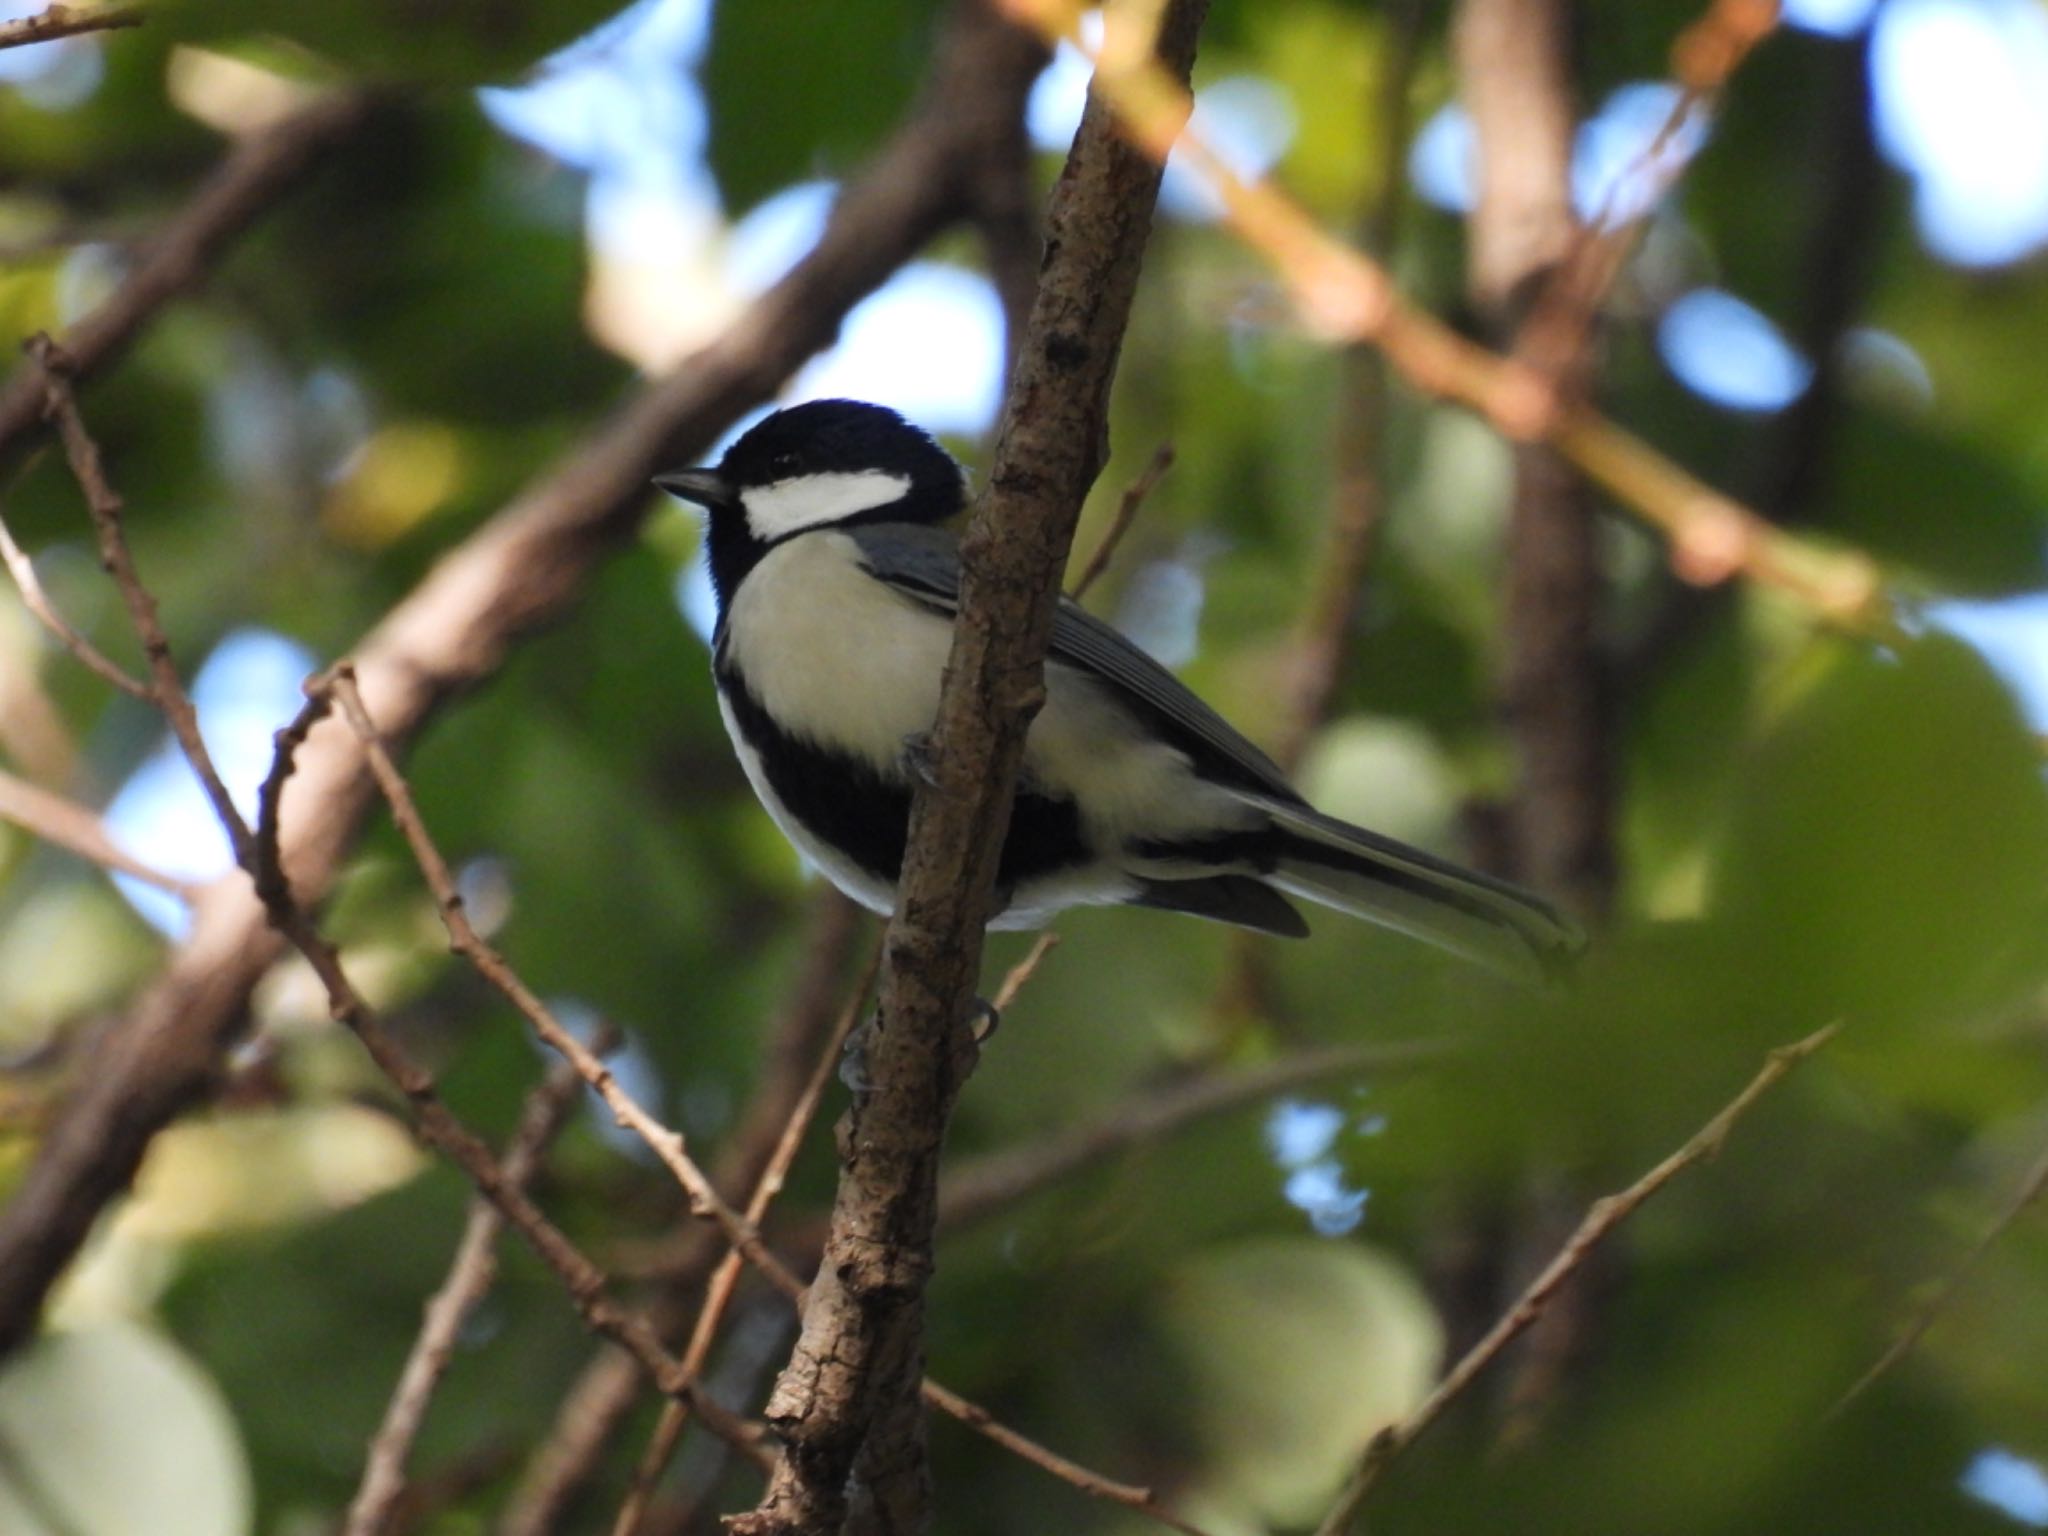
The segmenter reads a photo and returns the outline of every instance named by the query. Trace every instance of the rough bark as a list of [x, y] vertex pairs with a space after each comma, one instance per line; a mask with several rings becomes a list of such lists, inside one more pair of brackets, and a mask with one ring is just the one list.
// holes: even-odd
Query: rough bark
[[[931, 1271], [939, 1147], [975, 1049], [965, 1029], [972, 1005], [993, 878], [1028, 726], [1043, 700], [1042, 664], [1062, 575], [1082, 501], [1104, 461], [1108, 394], [1149, 228], [1160, 170], [1116, 131], [1108, 107], [1093, 95], [1048, 211], [1044, 267], [997, 438], [989, 486], [963, 543], [962, 605], [929, 754], [931, 781], [916, 795], [897, 909], [888, 934], [880, 1012], [862, 1045], [865, 1080], [850, 1113], [834, 1217], [797, 1346], [769, 1402], [766, 1415], [786, 1443], [785, 1457], [759, 1508], [731, 1526], [744, 1536], [838, 1533], [849, 1517], [849, 1480], [859, 1462], [862, 1493], [857, 1530], [922, 1530], [930, 1509], [918, 1406], [924, 1290]], [[1163, 19], [1161, 53], [1185, 79], [1205, 0], [1174, 0]]]

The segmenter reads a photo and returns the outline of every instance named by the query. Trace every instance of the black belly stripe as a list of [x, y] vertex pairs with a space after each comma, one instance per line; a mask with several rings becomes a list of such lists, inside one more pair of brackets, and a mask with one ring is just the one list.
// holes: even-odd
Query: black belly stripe
[[[729, 664], [719, 669], [718, 683], [742, 735], [757, 755], [766, 779], [786, 810], [821, 842], [835, 848], [867, 872], [892, 884], [899, 878], [906, 840], [911, 796], [909, 781], [899, 773], [880, 771], [866, 761], [783, 731], [749, 691], [738, 668]], [[1017, 794], [998, 869], [997, 884], [1005, 899], [1019, 884], [1090, 862], [1092, 855], [1084, 839], [1077, 809], [1072, 799], [1045, 795], [1022, 783]]]

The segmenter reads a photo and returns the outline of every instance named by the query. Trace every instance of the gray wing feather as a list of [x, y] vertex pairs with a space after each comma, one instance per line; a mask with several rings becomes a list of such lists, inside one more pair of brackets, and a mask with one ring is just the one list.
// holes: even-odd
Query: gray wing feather
[[[1113, 684], [1121, 696], [1140, 705], [1166, 727], [1173, 741], [1204, 769], [1249, 790], [1290, 804], [1302, 802], [1274, 763], [1168, 671], [1113, 628], [1063, 597], [1054, 618], [1049, 659]], [[856, 525], [844, 530], [860, 546], [864, 564], [873, 575], [903, 593], [951, 616], [958, 608], [959, 572], [956, 541], [948, 531], [928, 525], [892, 524]]]

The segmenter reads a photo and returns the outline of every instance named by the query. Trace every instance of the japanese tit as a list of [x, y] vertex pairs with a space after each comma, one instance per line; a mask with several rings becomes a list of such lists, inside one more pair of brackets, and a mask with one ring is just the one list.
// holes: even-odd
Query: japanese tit
[[[713, 667], [721, 713], [750, 783], [782, 832], [846, 894], [877, 913], [893, 909], [915, 772], [909, 757], [934, 721], [960, 583], [955, 537], [941, 523], [963, 510], [965, 471], [926, 434], [882, 406], [828, 399], [774, 412], [739, 438], [716, 466], [657, 476], [661, 489], [708, 509], [708, 563], [717, 601]], [[1514, 975], [1543, 975], [1582, 944], [1578, 928], [1537, 896], [1318, 812], [1288, 784], [1278, 768], [1174, 677], [1109, 626], [1062, 598], [1046, 659], [1046, 703], [1032, 724], [997, 878], [995, 928], [1031, 927], [1076, 903], [1137, 903], [1291, 937], [1308, 933], [1292, 895], [1389, 927]]]

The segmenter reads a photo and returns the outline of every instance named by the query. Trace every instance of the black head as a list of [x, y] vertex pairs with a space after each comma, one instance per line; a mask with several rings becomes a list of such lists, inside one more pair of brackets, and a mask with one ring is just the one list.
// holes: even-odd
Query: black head
[[710, 515], [709, 541], [713, 578], [722, 606], [747, 570], [772, 545], [811, 529], [869, 522], [936, 522], [959, 513], [965, 499], [961, 466], [928, 435], [887, 408], [847, 399], [808, 402], [770, 414], [733, 443], [715, 469], [692, 469], [656, 477], [655, 483], [673, 494], [706, 507]]

